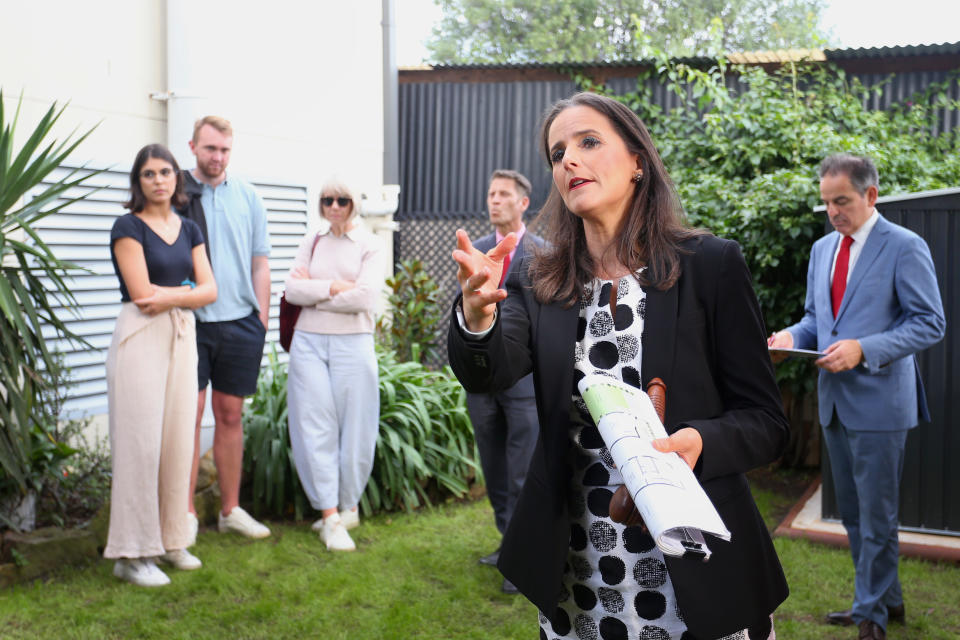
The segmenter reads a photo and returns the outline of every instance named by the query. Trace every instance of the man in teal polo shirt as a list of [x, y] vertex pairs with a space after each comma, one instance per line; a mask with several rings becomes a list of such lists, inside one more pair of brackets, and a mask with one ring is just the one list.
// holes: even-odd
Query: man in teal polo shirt
[[192, 527], [197, 526], [193, 501], [199, 461], [200, 424], [204, 408], [208, 383], [212, 384], [212, 407], [216, 423], [213, 447], [222, 504], [218, 525], [220, 532], [233, 531], [254, 539], [271, 535], [269, 529], [254, 519], [238, 505], [243, 455], [242, 409], [244, 397], [255, 392], [268, 321], [270, 290], [269, 253], [270, 247], [265, 206], [250, 184], [226, 173], [232, 147], [233, 135], [229, 121], [216, 115], [197, 120], [190, 146], [198, 165], [189, 174], [196, 182], [194, 188], [202, 191], [201, 199], [211, 263], [218, 288], [218, 296], [215, 302], [196, 311], [197, 325], [199, 398], [189, 506]]

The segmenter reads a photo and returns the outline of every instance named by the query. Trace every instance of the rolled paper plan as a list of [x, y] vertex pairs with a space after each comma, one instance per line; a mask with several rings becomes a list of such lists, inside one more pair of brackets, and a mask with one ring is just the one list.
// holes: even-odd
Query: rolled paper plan
[[581, 379], [578, 386], [590, 413], [654, 541], [664, 554], [674, 556], [691, 556], [709, 560], [711, 553], [703, 534], [707, 533], [729, 542], [731, 534], [685, 461], [675, 452], [661, 453], [652, 446], [652, 440], [668, 437], [648, 394], [606, 375], [590, 374]]

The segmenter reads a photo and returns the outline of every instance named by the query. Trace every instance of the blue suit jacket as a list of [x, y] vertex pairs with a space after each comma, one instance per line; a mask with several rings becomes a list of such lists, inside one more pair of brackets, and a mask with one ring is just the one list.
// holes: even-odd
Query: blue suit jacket
[[797, 348], [822, 350], [840, 339], [858, 339], [863, 352], [864, 362], [848, 371], [836, 373], [820, 370], [818, 389], [820, 423], [829, 424], [834, 410], [842, 424], [852, 430], [900, 430], [915, 427], [920, 419], [930, 421], [926, 400], [915, 354], [939, 341], [944, 335], [945, 319], [931, 255], [926, 242], [913, 232], [880, 217], [867, 238], [851, 273], [839, 312], [834, 320], [830, 295], [832, 262], [841, 235], [835, 231], [817, 241], [812, 247], [808, 269], [805, 314], [802, 320], [789, 328]]

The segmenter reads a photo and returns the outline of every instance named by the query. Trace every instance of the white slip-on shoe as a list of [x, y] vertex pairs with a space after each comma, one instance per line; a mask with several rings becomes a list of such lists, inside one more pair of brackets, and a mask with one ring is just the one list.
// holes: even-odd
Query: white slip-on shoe
[[218, 529], [221, 533], [230, 532], [235, 532], [250, 538], [264, 538], [270, 536], [270, 529], [257, 521], [244, 510], [240, 507], [236, 505], [231, 511], [229, 515], [225, 516], [221, 513], [219, 514]]
[[196, 542], [198, 532], [199, 524], [196, 514], [188, 511], [187, 514], [187, 521], [190, 537], [187, 543], [187, 547], [193, 546]]
[[311, 524], [311, 529], [319, 533], [323, 528], [324, 519], [322, 517]]
[[326, 545], [328, 550], [335, 551], [352, 551], [356, 549], [356, 545], [343, 525], [340, 518], [339, 514], [333, 514], [324, 519], [322, 528], [319, 533], [319, 537]]
[[115, 564], [113, 572], [114, 576], [138, 586], [151, 587], [168, 585], [170, 581], [169, 577], [158, 568], [151, 558], [121, 558]]
[[348, 531], [356, 527], [360, 524], [359, 512], [358, 508], [338, 512], [343, 525]]
[[202, 567], [202, 562], [195, 556], [185, 549], [169, 550], [158, 559], [163, 562], [167, 563], [180, 570], [195, 570]]

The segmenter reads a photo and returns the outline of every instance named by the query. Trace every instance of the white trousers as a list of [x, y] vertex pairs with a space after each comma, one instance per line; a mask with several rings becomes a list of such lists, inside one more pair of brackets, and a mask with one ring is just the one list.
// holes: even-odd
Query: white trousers
[[174, 309], [152, 316], [142, 314], [133, 303], [124, 303], [118, 317], [106, 363], [112, 469], [110, 519], [104, 558], [137, 558], [161, 555], [167, 550], [186, 548], [190, 538], [187, 516], [190, 473], [193, 455], [197, 399], [197, 353], [194, 314], [188, 310]]
[[342, 510], [357, 506], [372, 469], [379, 423], [379, 398], [378, 371], [372, 334], [333, 335], [312, 333], [299, 330], [294, 333], [290, 351], [287, 392], [289, 429], [292, 450], [300, 481], [313, 508], [319, 510], [338, 507]]

